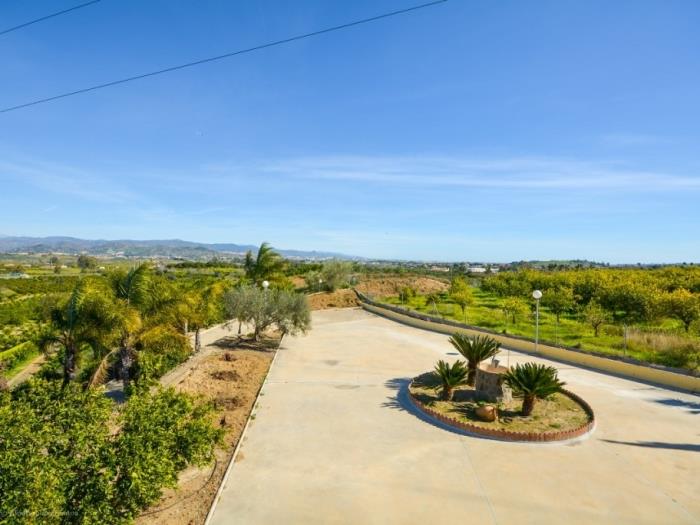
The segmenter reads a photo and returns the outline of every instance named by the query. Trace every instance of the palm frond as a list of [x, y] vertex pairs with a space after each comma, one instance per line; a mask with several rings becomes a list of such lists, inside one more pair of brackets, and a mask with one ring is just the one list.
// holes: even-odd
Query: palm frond
[[109, 352], [101, 359], [96, 368], [93, 372], [88, 382], [88, 387], [94, 387], [105, 383], [108, 376], [109, 369], [110, 363], [110, 358], [115, 354], [116, 350], [113, 350]]

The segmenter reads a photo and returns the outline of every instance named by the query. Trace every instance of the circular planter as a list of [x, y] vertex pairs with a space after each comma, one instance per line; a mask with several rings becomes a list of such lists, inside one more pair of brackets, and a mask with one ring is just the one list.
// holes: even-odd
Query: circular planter
[[437, 412], [417, 399], [410, 390], [413, 385], [413, 379], [408, 389], [408, 398], [416, 409], [450, 427], [472, 434], [498, 440], [516, 442], [553, 442], [574, 439], [585, 435], [591, 432], [595, 425], [595, 415], [589, 404], [580, 397], [572, 392], [562, 389], [561, 393], [580, 405], [588, 417], [588, 422], [575, 428], [563, 430], [540, 432], [528, 432], [512, 431], [487, 427], [458, 420]]

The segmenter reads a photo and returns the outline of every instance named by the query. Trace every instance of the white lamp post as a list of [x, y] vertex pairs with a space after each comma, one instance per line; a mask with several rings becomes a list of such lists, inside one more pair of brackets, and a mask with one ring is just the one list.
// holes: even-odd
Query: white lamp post
[[536, 321], [535, 344], [535, 351], [537, 354], [538, 350], [539, 328], [539, 308], [540, 300], [542, 296], [542, 292], [539, 290], [535, 290], [532, 292], [532, 296], [536, 301]]
[[318, 289], [319, 293], [321, 291], [321, 287], [323, 282], [323, 279], [319, 278], [318, 281]]
[[262, 288], [263, 286], [264, 290], [267, 290], [269, 286], [269, 282], [266, 280], [265, 279], [262, 283]]

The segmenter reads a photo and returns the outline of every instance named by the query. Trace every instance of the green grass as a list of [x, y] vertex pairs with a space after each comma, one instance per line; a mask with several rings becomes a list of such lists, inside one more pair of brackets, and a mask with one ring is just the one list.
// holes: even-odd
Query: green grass
[[[542, 307], [540, 313], [539, 340], [543, 343], [577, 348], [598, 353], [617, 356], [627, 356], [643, 361], [698, 370], [698, 363], [691, 358], [687, 363], [677, 357], [639, 344], [629, 344], [626, 351], [620, 326], [608, 325], [601, 327], [599, 336], [595, 338], [593, 328], [582, 322], [574, 315], [562, 315], [558, 324], [555, 316]], [[516, 335], [534, 339], [535, 335], [535, 327], [534, 314], [526, 313], [516, 316], [516, 323], [505, 317], [501, 308], [501, 298], [476, 288], [472, 290], [476, 304], [467, 308], [466, 320], [467, 324], [491, 330], [495, 332]], [[386, 297], [379, 299], [386, 303], [410, 308], [415, 311], [435, 316], [435, 308], [432, 303], [426, 305], [425, 297], [419, 295], [402, 304], [398, 297]], [[443, 295], [441, 300], [437, 305], [437, 313], [443, 318], [461, 322], [465, 321], [464, 316], [458, 306], [451, 301], [447, 296]], [[674, 338], [685, 337], [678, 322], [670, 319], [664, 319], [657, 325], [637, 328], [642, 328], [672, 332]], [[686, 337], [690, 345], [700, 349], [700, 338], [691, 335]]]

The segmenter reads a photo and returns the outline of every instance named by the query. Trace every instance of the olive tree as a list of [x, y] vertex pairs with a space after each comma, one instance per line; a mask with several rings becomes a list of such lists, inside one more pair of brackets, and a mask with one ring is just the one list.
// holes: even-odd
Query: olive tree
[[321, 272], [321, 277], [326, 288], [328, 290], [332, 292], [339, 288], [347, 285], [352, 271], [352, 265], [349, 261], [333, 260], [324, 262]]
[[310, 326], [310, 310], [305, 296], [297, 293], [279, 289], [264, 290], [257, 287], [245, 285], [228, 291], [224, 296], [225, 310], [230, 317], [239, 321], [239, 328], [241, 323], [250, 323], [253, 327], [253, 337], [257, 342], [266, 330], [275, 326], [284, 334], [288, 333], [305, 332]]

